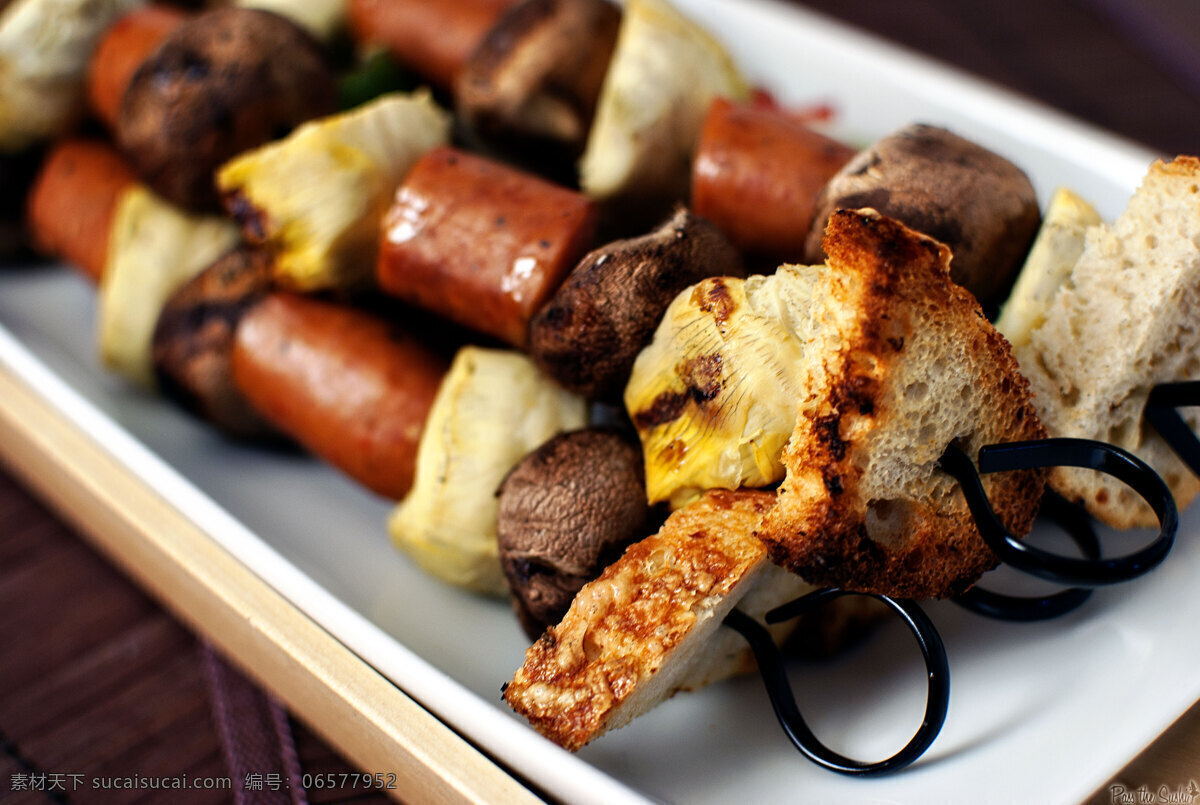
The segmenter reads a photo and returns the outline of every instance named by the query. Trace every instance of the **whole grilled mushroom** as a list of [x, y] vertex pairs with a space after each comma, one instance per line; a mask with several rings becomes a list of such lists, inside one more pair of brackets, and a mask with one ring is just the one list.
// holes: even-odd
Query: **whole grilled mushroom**
[[524, 458], [508, 475], [498, 491], [499, 504], [497, 525], [500, 562], [513, 595], [514, 608], [525, 631], [533, 639], [561, 619], [578, 590], [593, 579], [631, 543], [653, 533], [653, 509], [646, 503], [640, 448], [632, 441], [614, 429], [591, 428], [558, 435]]
[[652, 336], [668, 305], [685, 288], [711, 276], [746, 276], [741, 255], [715, 226], [681, 206], [664, 224], [645, 236], [615, 241], [586, 255], [530, 324], [529, 352], [539, 367], [569, 389], [588, 398], [612, 402], [620, 400], [635, 359]]
[[952, 250], [951, 277], [972, 292], [987, 310], [1006, 297], [1040, 224], [1040, 216], [1036, 193], [1027, 176], [1010, 161], [977, 144], [936, 126], [915, 124], [888, 135], [851, 159], [821, 192], [806, 244], [806, 262], [819, 264], [825, 260], [821, 243], [829, 217], [838, 209], [872, 208], [946, 244]]
[[217, 209], [219, 200], [212, 175], [219, 166], [237, 154], [283, 136], [304, 121], [334, 112], [337, 101], [336, 82], [321, 45], [308, 33], [282, 15], [238, 7], [224, 7], [201, 13], [178, 26], [137, 70], [123, 96], [115, 135], [133, 167], [146, 183], [165, 198], [187, 209]]

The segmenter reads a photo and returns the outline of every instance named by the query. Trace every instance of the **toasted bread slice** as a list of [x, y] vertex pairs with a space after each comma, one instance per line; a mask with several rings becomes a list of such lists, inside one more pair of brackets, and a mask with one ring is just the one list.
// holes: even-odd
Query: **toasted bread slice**
[[[1182, 156], [1170, 162], [1156, 161], [1120, 216], [1110, 225], [1101, 224], [1087, 228], [1083, 249], [1056, 293], [1045, 302], [1040, 323], [1016, 352], [1022, 371], [1030, 380], [1041, 419], [1052, 435], [1100, 439], [1131, 451], [1151, 465], [1165, 479], [1181, 509], [1200, 491], [1200, 483], [1162, 439], [1142, 421], [1149, 391], [1158, 383], [1200, 379], [1200, 182], [1200, 159]], [[1116, 528], [1157, 525], [1155, 514], [1137, 493], [1112, 477], [1086, 470], [1055, 468], [1049, 482], [1061, 494], [1084, 505], [1092, 515]], [[1200, 412], [1193, 408], [1180, 411], [1193, 431], [1200, 427]], [[1055, 271], [1054, 265], [1027, 266], [1025, 270]]]
[[[775, 560], [815, 584], [914, 598], [950, 596], [965, 589], [997, 561], [980, 536], [956, 482], [936, 467], [939, 457], [952, 442], [974, 457], [983, 445], [1044, 437], [1025, 382], [1004, 338], [987, 322], [977, 301], [949, 278], [950, 251], [942, 244], [872, 210], [835, 212], [826, 230], [827, 266], [781, 268], [804, 274], [811, 289], [806, 313], [812, 346], [808, 349], [810, 396], [800, 404], [794, 430], [782, 456], [786, 471], [776, 503], [757, 530]], [[1030, 471], [987, 476], [984, 483], [995, 510], [1011, 531], [1022, 536], [1030, 529], [1044, 488], [1044, 473]]]
[[775, 500], [770, 492], [716, 490], [671, 515], [658, 533], [636, 544], [577, 595], [562, 623], [550, 629], [527, 651], [525, 662], [505, 689], [505, 700], [540, 732], [567, 749], [576, 750], [608, 730], [620, 727], [680, 690], [694, 689], [754, 667], [744, 639], [731, 629], [720, 629], [724, 617], [736, 606], [753, 618], [812, 589], [795, 576], [770, 563], [764, 545], [750, 534]]

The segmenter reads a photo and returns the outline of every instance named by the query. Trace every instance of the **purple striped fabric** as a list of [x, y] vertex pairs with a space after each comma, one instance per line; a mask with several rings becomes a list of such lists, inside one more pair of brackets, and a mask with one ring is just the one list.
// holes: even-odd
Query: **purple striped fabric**
[[254, 803], [264, 805], [307, 805], [307, 795], [302, 783], [300, 765], [287, 715], [283, 707], [223, 660], [210, 645], [202, 643], [200, 649], [210, 690], [215, 724], [228, 767], [236, 804]]

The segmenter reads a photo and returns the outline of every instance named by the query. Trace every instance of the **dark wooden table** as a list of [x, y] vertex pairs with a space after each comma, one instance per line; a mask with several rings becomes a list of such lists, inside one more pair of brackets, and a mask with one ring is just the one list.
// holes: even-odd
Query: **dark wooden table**
[[[130, 791], [100, 791], [79, 783], [81, 777], [186, 777], [250, 782], [255, 801], [369, 801], [384, 797], [360, 788], [303, 790], [299, 776], [353, 770], [308, 727], [296, 721], [124, 578], [5, 471], [0, 471], [0, 795], [5, 802], [128, 802]], [[1170, 155], [1200, 152], [1200, 2], [1196, 0], [1011, 0], [1001, 3], [966, 0], [808, 0], [811, 7], [1001, 84]], [[1175, 788], [1200, 777], [1200, 708], [1195, 708], [1114, 780], [1129, 790]], [[229, 789], [185, 792], [137, 792], [147, 801], [226, 802], [235, 798]], [[1097, 803], [1114, 801], [1107, 785], [1092, 800]]]
[[1200, 6], [1193, 0], [1006, 0], [1002, 3], [978, 0], [805, 0], [804, 5], [892, 40], [1168, 154], [1196, 154], [1200, 149]]
[[[249, 784], [255, 802], [389, 801], [381, 793], [354, 786], [303, 789], [302, 783], [316, 775], [336, 781], [355, 771], [339, 755], [145, 595], [7, 473], [0, 473], [0, 720], [0, 800], [7, 802], [127, 802], [139, 799], [167, 802], [222, 803], [234, 799], [234, 783]], [[155, 791], [135, 777], [189, 780], [185, 791]]]

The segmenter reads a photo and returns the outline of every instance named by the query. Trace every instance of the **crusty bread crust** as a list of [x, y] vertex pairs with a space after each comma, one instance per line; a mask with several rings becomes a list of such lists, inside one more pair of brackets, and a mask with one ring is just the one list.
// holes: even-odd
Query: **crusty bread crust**
[[[829, 266], [795, 270], [821, 271], [812, 312], [825, 332], [821, 351], [827, 388], [801, 409], [783, 459], [788, 470], [776, 503], [755, 532], [768, 544], [772, 558], [812, 583], [911, 598], [940, 597], [962, 592], [997, 561], [978, 533], [957, 483], [936, 467], [939, 457], [952, 441], [973, 457], [983, 445], [1045, 436], [1007, 342], [986, 320], [976, 299], [950, 280], [948, 247], [870, 209], [838, 212], [831, 217], [824, 242]], [[1042, 471], [988, 475], [984, 483], [995, 510], [1013, 533], [1023, 536], [1032, 525], [1045, 483]]]
[[770, 492], [714, 490], [671, 515], [658, 533], [636, 544], [577, 595], [564, 619], [528, 649], [525, 662], [505, 689], [505, 700], [540, 732], [567, 749], [576, 750], [604, 732], [623, 725], [676, 692], [696, 688], [754, 667], [745, 642], [733, 630], [718, 631], [725, 616], [736, 605], [752, 618], [811, 589], [797, 577], [771, 564], [763, 544], [751, 533], [775, 499]]

